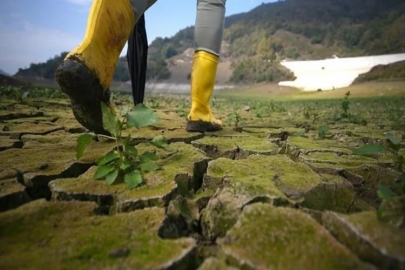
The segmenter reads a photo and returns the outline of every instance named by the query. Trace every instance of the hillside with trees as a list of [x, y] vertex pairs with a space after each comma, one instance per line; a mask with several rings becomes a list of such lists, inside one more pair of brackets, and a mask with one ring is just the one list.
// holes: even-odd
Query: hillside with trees
[[[280, 60], [301, 60], [331, 58], [334, 54], [340, 57], [374, 55], [405, 52], [405, 2], [401, 0], [286, 0], [261, 5], [248, 12], [227, 17], [225, 22], [224, 43], [228, 46], [222, 57], [232, 61], [232, 75], [230, 79], [232, 83], [246, 83], [283, 80], [292, 77], [291, 73], [281, 67]], [[170, 77], [168, 63], [172, 57], [181, 54], [193, 45], [193, 27], [187, 27], [170, 38], [157, 38], [150, 44], [147, 77], [148, 81], [161, 81]], [[40, 76], [46, 78], [53, 78], [53, 73], [60, 58], [56, 57], [43, 64], [32, 64], [28, 70], [19, 70], [18, 75], [28, 76]], [[129, 79], [127, 68], [126, 59], [120, 59], [114, 79], [120, 81], [125, 81]]]
[[369, 72], [359, 75], [353, 83], [355, 84], [360, 83], [376, 81], [405, 81], [405, 61], [400, 61], [398, 62], [386, 65], [379, 65], [372, 68]]

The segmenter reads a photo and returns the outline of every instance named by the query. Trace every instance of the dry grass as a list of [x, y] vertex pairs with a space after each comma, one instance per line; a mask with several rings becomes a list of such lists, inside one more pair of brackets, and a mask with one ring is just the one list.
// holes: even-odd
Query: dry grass
[[346, 92], [350, 91], [352, 97], [358, 98], [381, 97], [405, 97], [405, 82], [378, 82], [366, 83], [354, 85], [344, 88], [329, 91], [317, 92], [304, 92], [295, 88], [278, 86], [277, 84], [263, 84], [252, 86], [248, 86], [235, 89], [218, 91], [217, 95], [245, 97], [256, 98], [260, 97], [266, 99], [266, 98], [273, 99], [331, 99], [344, 97]]

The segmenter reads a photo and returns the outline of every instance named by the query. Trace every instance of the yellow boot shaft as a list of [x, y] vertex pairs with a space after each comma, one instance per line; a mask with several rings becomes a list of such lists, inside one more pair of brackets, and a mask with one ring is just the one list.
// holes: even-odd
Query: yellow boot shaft
[[214, 88], [219, 58], [219, 57], [213, 54], [203, 51], [199, 51], [194, 54], [191, 76], [191, 90], [192, 104], [190, 113], [188, 118], [192, 121], [215, 122], [221, 125], [220, 121], [216, 120], [212, 114], [209, 104]]
[[81, 61], [91, 70], [96, 73], [104, 89], [108, 89], [112, 81], [118, 59], [120, 54], [132, 31], [135, 24], [135, 16], [129, 0], [94, 0], [90, 12], [85, 37], [80, 45], [67, 55], [66, 59], [76, 59]]

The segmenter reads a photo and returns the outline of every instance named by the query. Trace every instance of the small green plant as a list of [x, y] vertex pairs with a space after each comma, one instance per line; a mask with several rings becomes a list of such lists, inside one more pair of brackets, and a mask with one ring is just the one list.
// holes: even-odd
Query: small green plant
[[388, 116], [388, 120], [392, 121], [393, 123], [392, 127], [399, 130], [400, 129], [405, 128], [405, 115], [404, 117], [403, 112], [400, 108], [400, 110], [391, 111], [389, 115]]
[[363, 155], [371, 155], [380, 154], [385, 151], [392, 155], [396, 169], [402, 173], [401, 177], [392, 184], [393, 190], [384, 185], [378, 185], [378, 195], [382, 202], [377, 212], [378, 218], [381, 220], [393, 221], [397, 227], [403, 226], [405, 221], [405, 170], [404, 166], [405, 158], [401, 151], [403, 147], [401, 139], [397, 139], [391, 134], [386, 134], [387, 139], [386, 139], [383, 144], [375, 143], [377, 144], [367, 144], [359, 148], [354, 150], [354, 154]]
[[318, 131], [317, 138], [320, 139], [324, 139], [326, 138], [326, 134], [328, 130], [328, 126], [326, 125], [322, 125], [318, 127]]
[[377, 211], [377, 216], [379, 220], [390, 223], [397, 227], [404, 227], [405, 223], [405, 170], [398, 180], [393, 183], [393, 191], [387, 187], [383, 185], [379, 185], [378, 190], [378, 196], [382, 201], [382, 202]]
[[255, 117], [260, 118], [262, 118], [263, 117], [261, 109], [256, 109], [258, 110], [254, 110]]
[[234, 105], [233, 108], [233, 112], [229, 114], [228, 115], [227, 122], [229, 126], [233, 126], [231, 125], [234, 124], [234, 130], [240, 130], [241, 128], [239, 125], [242, 119], [242, 118], [239, 112], [240, 109], [238, 105]]
[[304, 116], [306, 119], [310, 119], [312, 111], [313, 111], [312, 107], [308, 105], [305, 105], [304, 110]]
[[354, 150], [354, 154], [361, 155], [371, 155], [380, 154], [385, 151], [391, 155], [393, 159], [395, 166], [397, 170], [402, 171], [404, 162], [405, 162], [405, 158], [401, 151], [403, 147], [401, 139], [397, 139], [391, 134], [386, 134], [386, 140], [382, 143], [371, 144], [367, 144], [359, 148]]
[[184, 102], [182, 102], [179, 106], [178, 105], [176, 109], [176, 113], [179, 117], [183, 117], [187, 116], [187, 110], [186, 112], [187, 106], [188, 105]]
[[[112, 135], [111, 139], [116, 141], [116, 148], [97, 160], [98, 167], [94, 176], [94, 180], [106, 180], [109, 185], [111, 185], [118, 181], [124, 181], [131, 190], [143, 183], [143, 172], [157, 171], [160, 168], [154, 161], [158, 160], [158, 156], [153, 152], [147, 152], [140, 154], [135, 146], [131, 145], [131, 136], [124, 138], [122, 135], [123, 130], [133, 127], [135, 127], [139, 130], [143, 127], [149, 126], [158, 122], [158, 117], [153, 114], [153, 111], [142, 104], [139, 104], [130, 111], [124, 108], [122, 112], [123, 120], [120, 120], [118, 116], [112, 112], [104, 103], [102, 103], [103, 123], [103, 127]], [[77, 160], [81, 158], [87, 146], [98, 136], [104, 136], [93, 134], [83, 134], [78, 138], [76, 151], [77, 153]], [[159, 136], [150, 141], [149, 143], [160, 149], [165, 149], [167, 144], [165, 136]]]
[[350, 91], [348, 91], [345, 95], [345, 97], [341, 104], [342, 110], [343, 108], [343, 113], [341, 115], [342, 118], [350, 118], [350, 113], [348, 112], [350, 108], [350, 100], [349, 102]]

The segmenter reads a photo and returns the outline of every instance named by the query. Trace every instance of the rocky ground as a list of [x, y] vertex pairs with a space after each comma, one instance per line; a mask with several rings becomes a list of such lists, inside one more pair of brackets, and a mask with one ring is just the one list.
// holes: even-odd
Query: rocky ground
[[[401, 175], [394, 158], [390, 153], [362, 156], [353, 154], [353, 150], [366, 144], [385, 141], [387, 132], [404, 141], [405, 135], [403, 123], [405, 99], [351, 101], [350, 110], [354, 116], [348, 120], [337, 116], [342, 110], [340, 101], [264, 102], [214, 99], [213, 106], [216, 115], [224, 121], [232, 111], [242, 118], [235, 128], [235, 121], [218, 133], [188, 133], [184, 130], [187, 107], [184, 97], [148, 97], [148, 104], [160, 118], [159, 124], [139, 130], [127, 130], [139, 151], [147, 148], [145, 142], [158, 135], [166, 135], [169, 145], [166, 151], [158, 150], [160, 170], [146, 174], [146, 183], [131, 191], [124, 182], [112, 185], [93, 179], [97, 159], [115, 147], [114, 140], [102, 139], [91, 143], [80, 159], [76, 159], [77, 138], [85, 131], [75, 120], [66, 99], [28, 99], [21, 102], [0, 100], [0, 269], [325, 269], [405, 269], [405, 229], [396, 223], [379, 220], [376, 213], [382, 202], [378, 195], [378, 187], [382, 184], [392, 189]], [[126, 96], [114, 98], [118, 109], [131, 102]]]

